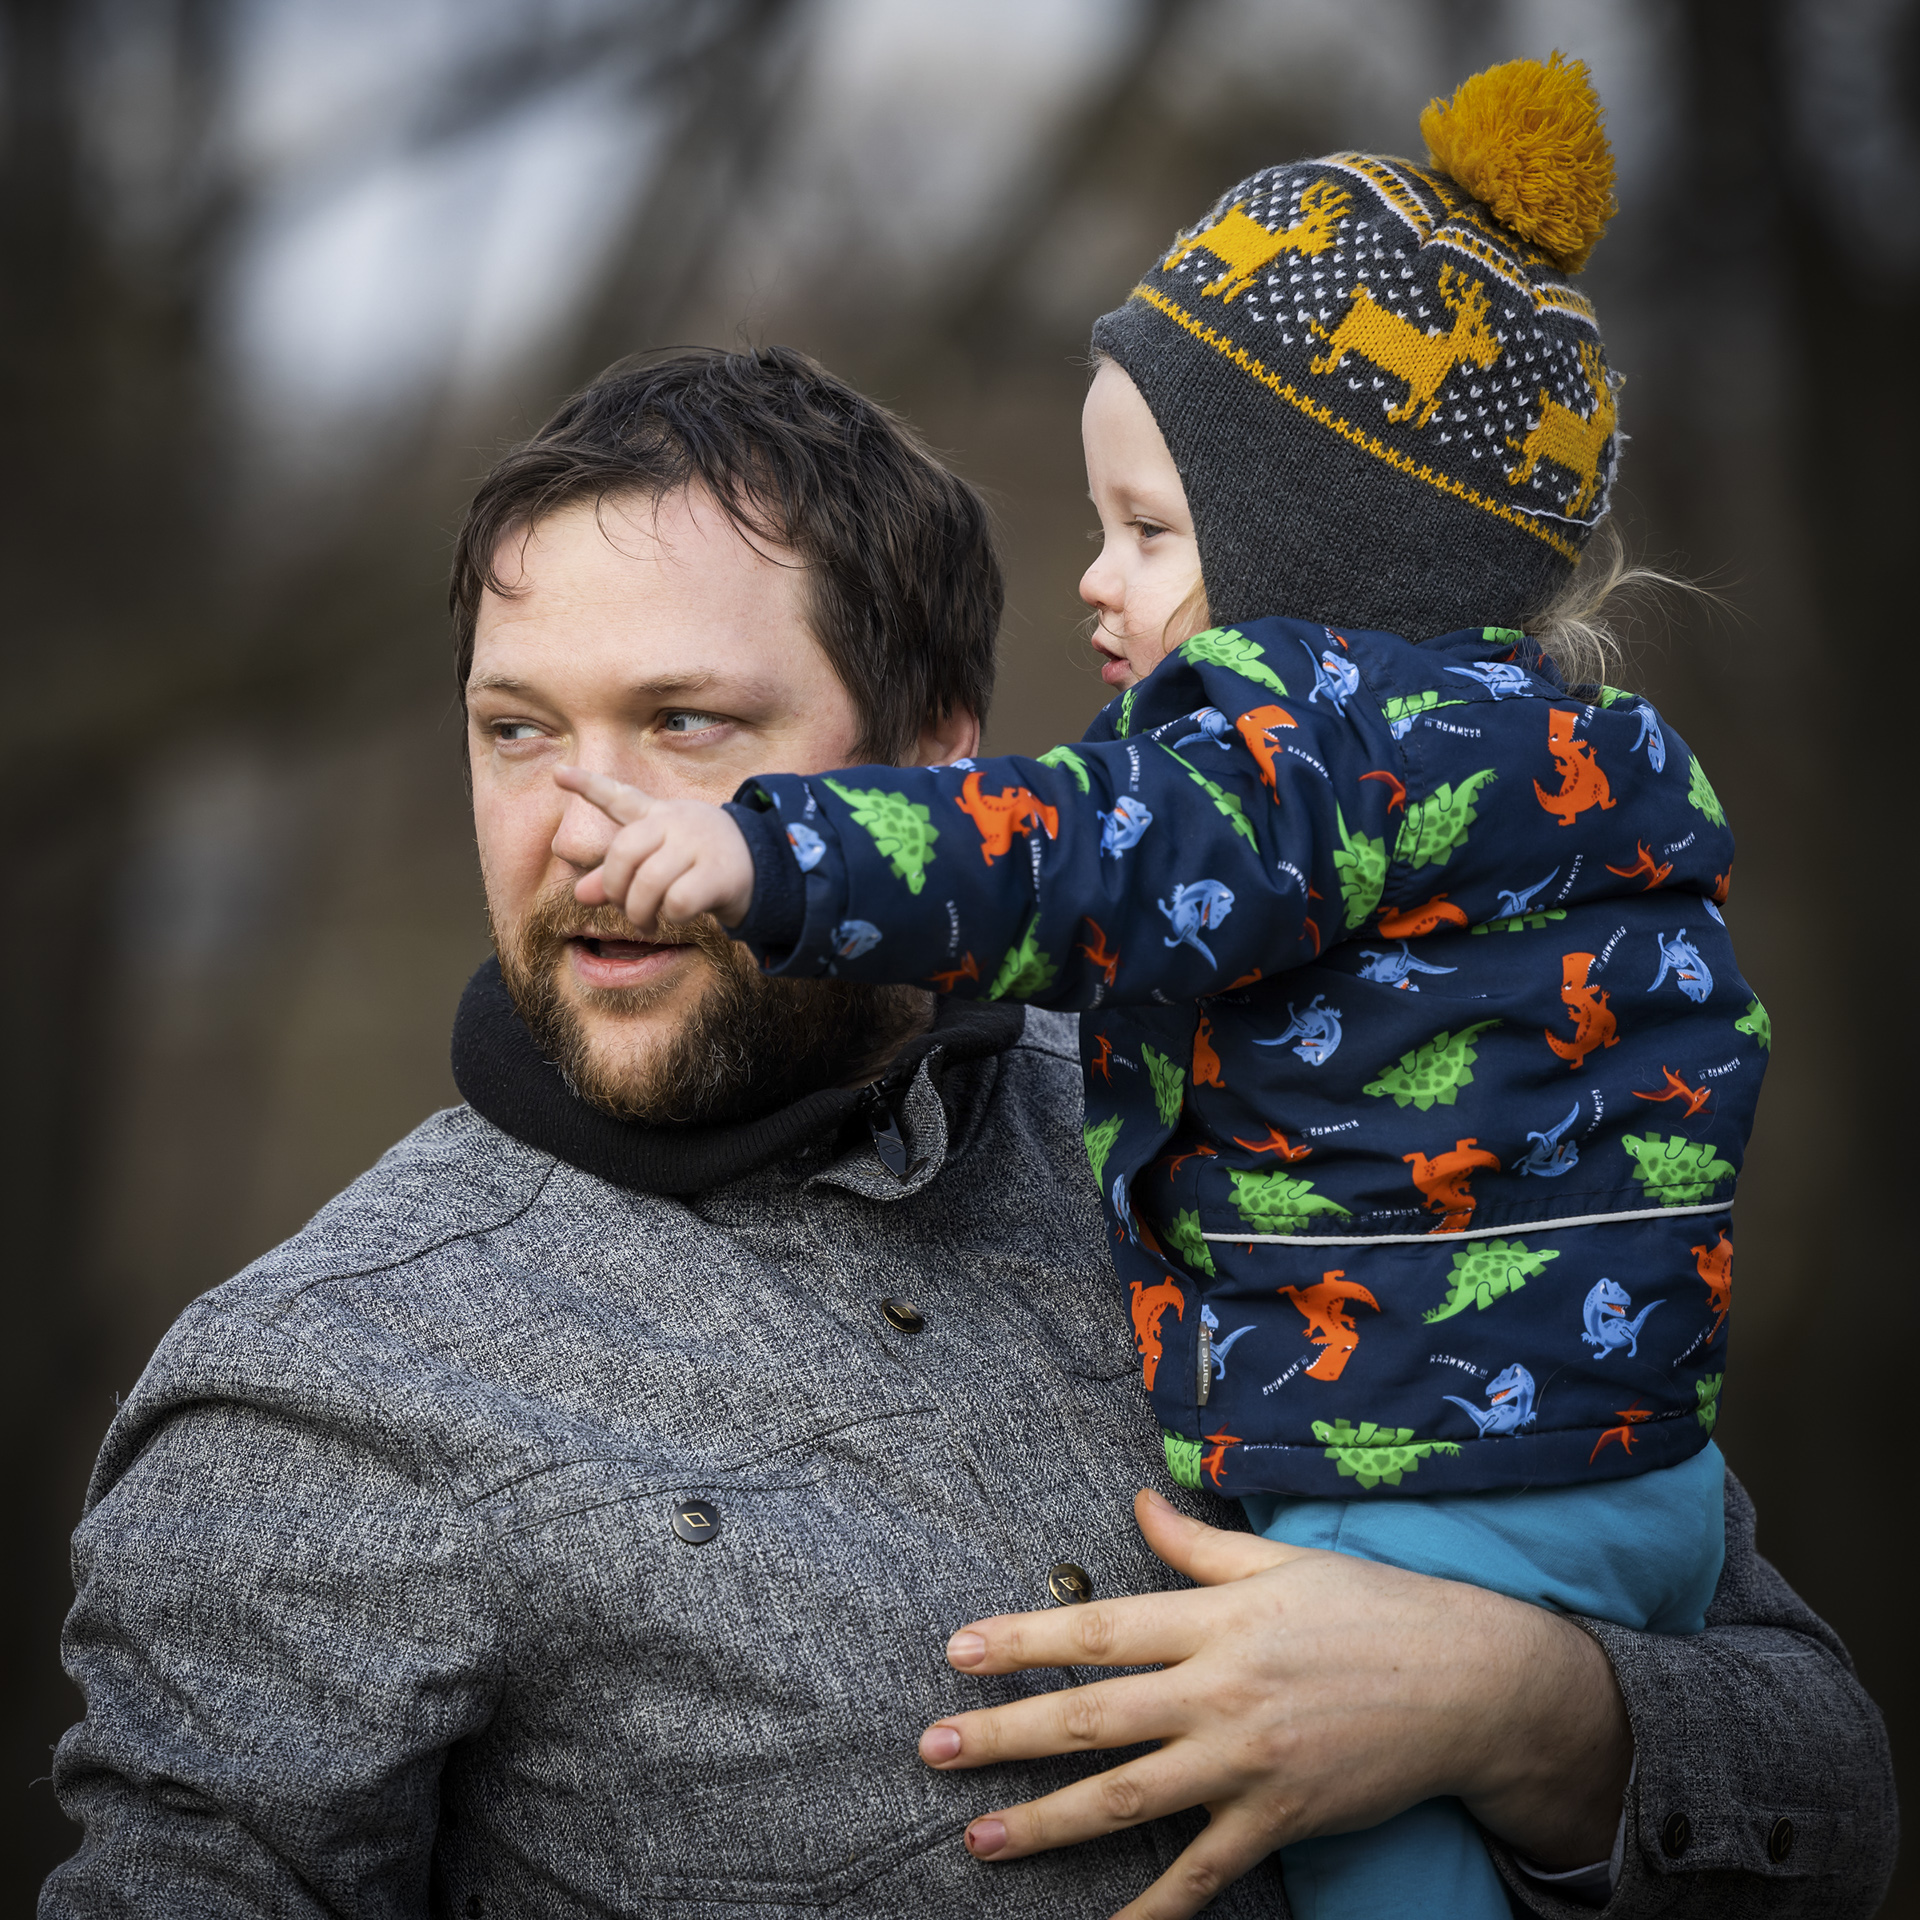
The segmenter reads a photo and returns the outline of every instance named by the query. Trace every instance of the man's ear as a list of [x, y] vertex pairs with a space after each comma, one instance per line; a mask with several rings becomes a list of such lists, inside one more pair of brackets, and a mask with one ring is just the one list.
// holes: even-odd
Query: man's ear
[[911, 764], [927, 766], [945, 764], [958, 759], [972, 757], [978, 752], [981, 732], [979, 720], [971, 711], [957, 705], [944, 715], [931, 717], [922, 728], [916, 742]]

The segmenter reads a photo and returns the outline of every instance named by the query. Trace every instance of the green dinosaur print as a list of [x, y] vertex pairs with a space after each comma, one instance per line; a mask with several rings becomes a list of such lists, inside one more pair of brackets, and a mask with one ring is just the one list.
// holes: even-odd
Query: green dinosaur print
[[1163, 1431], [1163, 1448], [1169, 1473], [1178, 1486], [1197, 1490], [1201, 1484], [1202, 1442], [1191, 1440]]
[[1676, 1206], [1695, 1204], [1710, 1199], [1717, 1184], [1735, 1177], [1736, 1168], [1720, 1157], [1710, 1144], [1690, 1142], [1681, 1136], [1638, 1135], [1622, 1135], [1622, 1144], [1636, 1162], [1634, 1176], [1646, 1189], [1648, 1198]]
[[1485, 626], [1483, 630], [1483, 640], [1492, 644], [1502, 644], [1517, 645], [1526, 639], [1525, 631], [1494, 626]]
[[1235, 832], [1257, 848], [1258, 844], [1253, 828], [1238, 797], [1227, 792], [1197, 769], [1181, 755], [1163, 745], [1162, 749], [1188, 772], [1190, 777], [1204, 789], [1218, 810], [1228, 818]]
[[1718, 1403], [1724, 1375], [1715, 1374], [1697, 1379], [1695, 1383], [1696, 1395], [1699, 1403], [1696, 1409], [1696, 1417], [1702, 1427], [1711, 1435], [1717, 1421]]
[[1437, 1104], [1454, 1105], [1460, 1088], [1474, 1081], [1471, 1068], [1478, 1056], [1472, 1043], [1479, 1034], [1502, 1023], [1497, 1018], [1477, 1023], [1455, 1035], [1442, 1030], [1419, 1047], [1401, 1056], [1397, 1064], [1386, 1068], [1362, 1090], [1375, 1098], [1391, 1095], [1400, 1108], [1414, 1103], [1423, 1113]]
[[1265, 661], [1264, 650], [1236, 630], [1215, 628], [1194, 636], [1183, 645], [1181, 653], [1190, 663], [1219, 665], [1237, 673], [1244, 678], [1269, 688], [1284, 697], [1292, 697], [1283, 681]]
[[1132, 686], [1127, 688], [1122, 698], [1117, 732], [1120, 737], [1125, 737], [1130, 734], [1132, 715], [1138, 686]]
[[1541, 930], [1552, 922], [1566, 919], [1566, 910], [1551, 908], [1493, 920], [1473, 927], [1469, 931], [1475, 935], [1497, 932], [1513, 933], [1524, 930]]
[[1715, 827], [1723, 827], [1726, 823], [1725, 812], [1697, 757], [1690, 756], [1688, 801]]
[[1185, 1077], [1181, 1067], [1151, 1046], [1142, 1046], [1142, 1056], [1147, 1068], [1161, 1124], [1170, 1128], [1177, 1123], [1184, 1097]]
[[1116, 1114], [1096, 1123], [1086, 1125], [1083, 1129], [1083, 1136], [1088, 1157], [1098, 1188], [1105, 1193], [1104, 1168], [1122, 1127], [1122, 1117]]
[[1167, 1238], [1177, 1254], [1193, 1270], [1211, 1276], [1215, 1274], [1215, 1264], [1208, 1244], [1203, 1236], [1199, 1214], [1195, 1211], [1184, 1209], [1177, 1213], [1167, 1230]]
[[1736, 1018], [1733, 1024], [1737, 1030], [1755, 1037], [1764, 1050], [1771, 1051], [1771, 1025], [1769, 1013], [1756, 996], [1751, 999], [1744, 1014]]
[[1411, 695], [1389, 697], [1383, 704], [1383, 715], [1390, 725], [1398, 725], [1442, 708], [1465, 704], [1463, 699], [1443, 699], [1437, 690], [1427, 690]]
[[1374, 913], [1383, 891], [1386, 869], [1385, 840], [1348, 832], [1342, 810], [1336, 805], [1336, 821], [1343, 845], [1331, 853], [1343, 897], [1345, 927], [1349, 932], [1359, 927]]
[[1607, 709], [1619, 704], [1632, 701], [1636, 696], [1625, 690], [1603, 685], [1599, 690], [1599, 704]]
[[1496, 1239], [1475, 1244], [1453, 1255], [1446, 1297], [1440, 1306], [1423, 1312], [1422, 1320], [1430, 1324], [1448, 1319], [1472, 1306], [1482, 1311], [1499, 1299], [1521, 1290], [1529, 1278], [1538, 1277], [1547, 1263], [1560, 1256], [1557, 1250], [1533, 1252], [1521, 1240]]
[[1090, 777], [1084, 760], [1070, 746], [1060, 745], [1039, 756], [1038, 764], [1053, 767], [1064, 767], [1071, 773], [1082, 794], [1090, 792]]
[[1469, 775], [1456, 785], [1443, 782], [1428, 799], [1409, 802], [1395, 842], [1393, 858], [1415, 868], [1447, 864], [1452, 852], [1467, 839], [1469, 829], [1477, 817], [1476, 801], [1484, 786], [1498, 778], [1496, 768], [1486, 768]]
[[1348, 1216], [1350, 1210], [1315, 1192], [1310, 1182], [1284, 1172], [1252, 1172], [1233, 1170], [1230, 1174], [1233, 1205], [1254, 1232], [1287, 1232], [1314, 1215]]
[[1340, 1476], [1355, 1478], [1362, 1489], [1369, 1490], [1381, 1483], [1397, 1487], [1404, 1474], [1417, 1471], [1419, 1461], [1434, 1454], [1459, 1455], [1460, 1443], [1415, 1441], [1411, 1428], [1386, 1428], [1365, 1420], [1356, 1427], [1341, 1419], [1331, 1422], [1314, 1420], [1311, 1431], [1326, 1447], [1326, 1457], [1335, 1461]]
[[1038, 945], [1039, 916], [1037, 912], [1029, 921], [1020, 942], [1008, 951], [987, 993], [987, 998], [995, 1000], [1005, 997], [1025, 999], [1042, 991], [1054, 981], [1058, 967]]
[[887, 858], [895, 876], [904, 880], [910, 893], [918, 896], [925, 884], [925, 871], [934, 859], [933, 845], [940, 833], [932, 824], [928, 807], [908, 801], [904, 795], [884, 789], [852, 790], [829, 778], [822, 783], [851, 807], [855, 822], [868, 832], [881, 855]]

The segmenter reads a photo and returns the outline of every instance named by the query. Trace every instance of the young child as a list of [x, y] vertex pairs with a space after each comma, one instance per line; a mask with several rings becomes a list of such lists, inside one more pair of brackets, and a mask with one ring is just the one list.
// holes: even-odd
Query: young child
[[[1583, 68], [1554, 59], [1481, 74], [1422, 117], [1433, 166], [1352, 154], [1265, 170], [1227, 195], [1097, 327], [1085, 451], [1106, 547], [1084, 580], [1113, 701], [1078, 745], [1027, 758], [758, 779], [726, 813], [676, 803], [624, 829], [585, 894], [622, 901], [641, 923], [713, 909], [779, 973], [920, 984], [1082, 1010], [1089, 1156], [1106, 1204], [1138, 1349], [1174, 1479], [1241, 1497], [1256, 1528], [1643, 1628], [1698, 1632], [1722, 1561], [1722, 1462], [1711, 1442], [1728, 1341], [1731, 1199], [1769, 1048], [1768, 1016], [1738, 974], [1722, 917], [1734, 844], [1701, 764], [1647, 702], [1598, 685], [1550, 606], [1605, 512], [1617, 445], [1614, 389], [1591, 304], [1570, 284], [1611, 208], [1611, 165]], [[1371, 1831], [1287, 1847], [1282, 1866], [1296, 1916], [1506, 1915], [1503, 1889], [1459, 1803], [1433, 1801]]]

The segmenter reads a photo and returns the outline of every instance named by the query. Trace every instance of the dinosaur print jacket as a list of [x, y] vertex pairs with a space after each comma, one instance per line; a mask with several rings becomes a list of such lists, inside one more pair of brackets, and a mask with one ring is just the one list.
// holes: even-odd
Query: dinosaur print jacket
[[1681, 1460], [1705, 1444], [1717, 1417], [1731, 1295], [1731, 1201], [1771, 1041], [1766, 1012], [1738, 974], [1723, 917], [1734, 843], [1703, 768], [1648, 702], [1609, 688], [1572, 693], [1523, 634], [1486, 628], [1424, 642], [1274, 618], [1196, 636], [1098, 717], [1082, 743], [1040, 756], [756, 779], [734, 803], [757, 863], [754, 911], [739, 932], [769, 969], [1080, 1009], [1090, 1155], [1144, 1372], [1176, 1476], [1230, 1493], [1456, 1492], [1626, 1476]]

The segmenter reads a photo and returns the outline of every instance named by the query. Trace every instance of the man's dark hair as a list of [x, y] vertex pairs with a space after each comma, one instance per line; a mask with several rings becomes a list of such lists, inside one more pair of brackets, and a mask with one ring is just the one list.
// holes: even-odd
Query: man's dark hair
[[960, 707], [984, 718], [992, 690], [1003, 585], [984, 502], [972, 487], [946, 470], [903, 422], [791, 348], [769, 347], [753, 351], [685, 350], [615, 365], [566, 403], [534, 437], [501, 460], [478, 488], [459, 532], [450, 587], [457, 675], [463, 691], [472, 666], [477, 615], [483, 592], [513, 593], [494, 564], [504, 541], [575, 501], [659, 497], [692, 485], [703, 487], [750, 539], [789, 548], [807, 569], [811, 628], [862, 718], [861, 756], [894, 762], [910, 751], [923, 725]]

